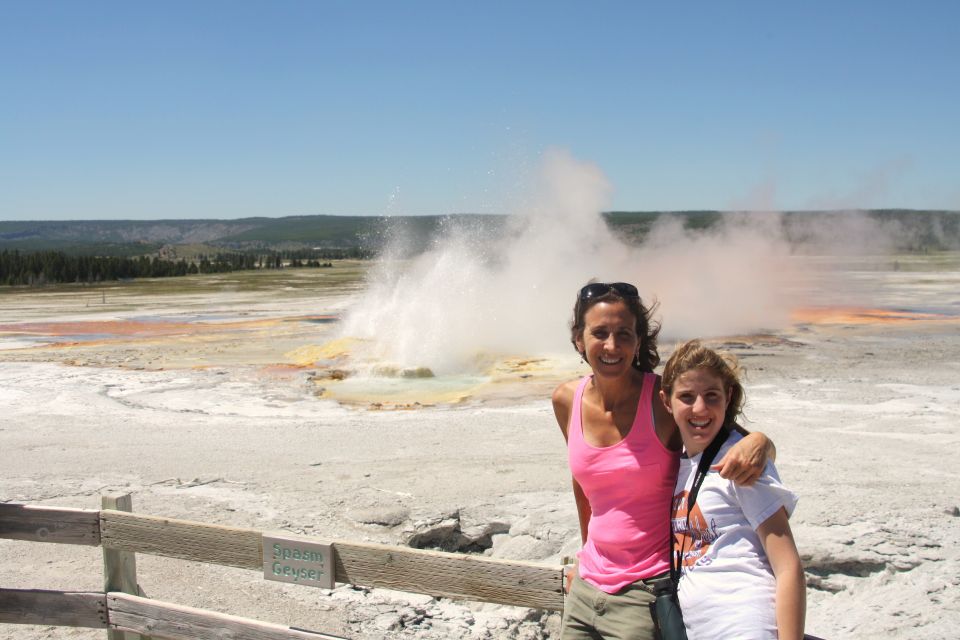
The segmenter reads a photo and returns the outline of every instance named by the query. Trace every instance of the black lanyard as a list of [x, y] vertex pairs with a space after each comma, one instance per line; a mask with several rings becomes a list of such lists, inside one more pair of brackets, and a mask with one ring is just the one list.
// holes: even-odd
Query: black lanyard
[[[692, 537], [690, 530], [690, 514], [694, 506], [700, 488], [716, 455], [729, 436], [729, 430], [723, 426], [702, 454], [697, 469], [695, 477], [687, 498], [686, 525], [686, 534], [688, 538]], [[672, 531], [673, 513], [671, 507], [670, 568], [670, 576], [675, 583], [679, 580], [682, 563], [683, 546], [674, 553], [673, 544], [674, 535]]]

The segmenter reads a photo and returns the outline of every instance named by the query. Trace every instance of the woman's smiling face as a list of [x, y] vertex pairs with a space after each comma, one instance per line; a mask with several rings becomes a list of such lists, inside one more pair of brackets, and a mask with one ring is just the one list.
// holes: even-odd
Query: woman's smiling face
[[724, 424], [725, 412], [733, 389], [725, 389], [721, 378], [708, 369], [698, 368], [686, 372], [677, 377], [670, 396], [661, 391], [661, 397], [667, 409], [673, 416], [678, 426], [688, 455], [695, 455], [703, 451], [710, 443]]
[[585, 357], [595, 374], [602, 376], [619, 376], [631, 369], [639, 347], [639, 339], [636, 332], [636, 318], [622, 301], [600, 302], [589, 308], [584, 316], [584, 330], [577, 342], [577, 347]]

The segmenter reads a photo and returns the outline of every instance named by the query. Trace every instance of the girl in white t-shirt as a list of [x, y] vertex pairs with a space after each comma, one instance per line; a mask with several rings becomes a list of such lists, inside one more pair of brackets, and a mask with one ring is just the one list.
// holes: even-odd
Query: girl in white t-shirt
[[693, 340], [678, 347], [667, 362], [662, 376], [661, 399], [678, 424], [685, 450], [674, 495], [672, 519], [675, 559], [680, 554], [681, 577], [677, 591], [689, 640], [732, 638], [796, 640], [802, 639], [805, 613], [805, 577], [788, 521], [798, 498], [783, 486], [773, 464], [769, 462], [759, 480], [748, 488], [723, 479], [713, 469], [704, 477], [692, 510], [688, 514], [687, 501], [702, 453], [716, 437], [727, 438], [714, 459], [719, 461], [727, 450], [742, 437], [732, 428], [741, 410], [744, 395], [735, 358], [720, 354]]

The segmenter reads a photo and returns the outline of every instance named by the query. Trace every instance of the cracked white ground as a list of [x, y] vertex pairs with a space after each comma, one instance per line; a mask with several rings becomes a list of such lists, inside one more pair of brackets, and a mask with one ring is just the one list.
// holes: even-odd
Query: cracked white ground
[[[503, 366], [498, 380], [471, 389], [467, 402], [408, 410], [375, 411], [318, 397], [324, 367], [297, 368], [284, 356], [305, 345], [323, 343], [329, 327], [280, 320], [340, 310], [343, 296], [274, 298], [267, 291], [251, 294], [222, 292], [197, 304], [173, 297], [153, 301], [169, 315], [196, 313], [198, 304], [237, 320], [254, 316], [269, 322], [207, 337], [143, 337], [63, 347], [26, 347], [34, 338], [8, 334], [0, 360], [0, 500], [98, 509], [100, 492], [131, 492], [135, 511], [206, 522], [395, 544], [446, 519], [462, 530], [488, 527], [493, 555], [555, 562], [576, 547], [578, 532], [563, 443], [549, 407], [549, 388], [579, 366], [572, 352], [537, 369], [528, 364]], [[809, 576], [807, 632], [827, 638], [949, 638], [960, 625], [960, 474], [950, 455], [960, 444], [960, 332], [957, 270], [924, 273], [922, 291], [893, 272], [872, 275], [884, 307], [912, 310], [902, 317], [841, 315], [802, 320], [770, 337], [727, 339], [747, 369], [747, 427], [763, 430], [776, 440], [780, 477], [802, 497], [792, 523]], [[341, 587], [331, 593], [265, 581], [255, 572], [138, 555], [139, 581], [149, 597], [351, 637], [502, 638], [555, 636], [558, 619], [520, 609], [434, 600], [425, 596]], [[0, 540], [0, 586], [98, 591], [102, 587], [100, 549]], [[0, 297], [2, 322], [49, 321], [86, 315], [55, 296], [44, 301], [25, 292]], [[97, 630], [0, 625], [0, 638], [103, 637]], [[934, 299], [946, 313], [920, 314]]]

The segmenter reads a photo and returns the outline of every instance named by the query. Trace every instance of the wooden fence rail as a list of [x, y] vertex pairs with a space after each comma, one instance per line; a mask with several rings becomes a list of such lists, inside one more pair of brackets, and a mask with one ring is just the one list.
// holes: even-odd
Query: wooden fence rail
[[0, 538], [4, 538], [40, 542], [100, 546], [100, 512], [96, 510], [35, 506], [11, 503], [0, 504]]
[[6, 589], [0, 589], [0, 623], [10, 623], [97, 628], [108, 628], [106, 593], [101, 593]]
[[125, 631], [177, 640], [343, 640], [336, 636], [173, 604], [117, 592], [97, 593], [33, 590], [0, 589], [0, 623], [37, 624], [76, 627], [103, 628], [115, 631]]

